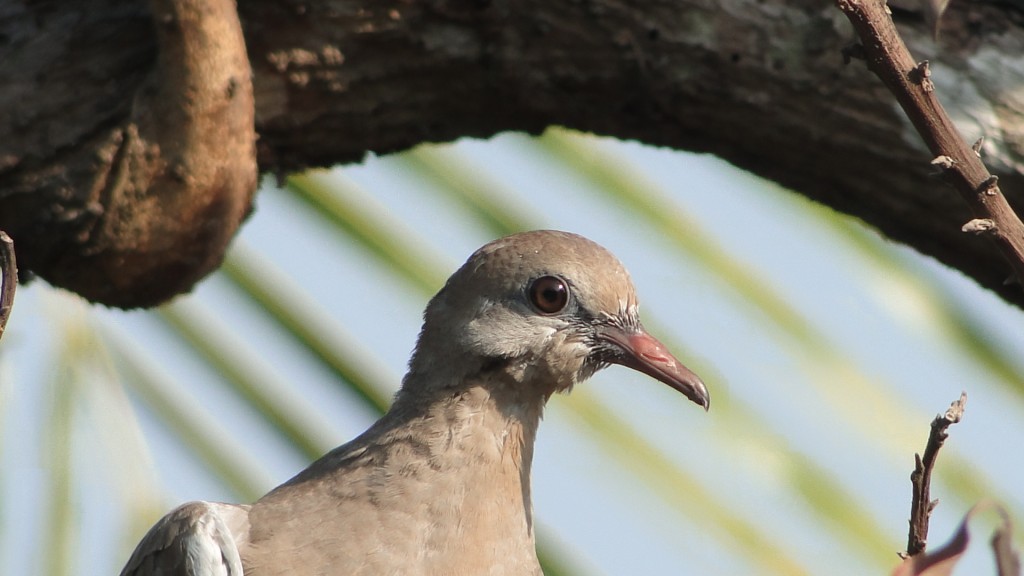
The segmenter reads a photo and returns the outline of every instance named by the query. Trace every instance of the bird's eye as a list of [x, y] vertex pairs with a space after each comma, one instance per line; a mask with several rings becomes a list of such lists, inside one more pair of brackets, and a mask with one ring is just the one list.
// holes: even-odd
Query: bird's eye
[[539, 312], [546, 314], [554, 314], [560, 312], [566, 307], [569, 297], [568, 287], [563, 279], [553, 276], [544, 276], [533, 281], [528, 290], [529, 297], [532, 304]]

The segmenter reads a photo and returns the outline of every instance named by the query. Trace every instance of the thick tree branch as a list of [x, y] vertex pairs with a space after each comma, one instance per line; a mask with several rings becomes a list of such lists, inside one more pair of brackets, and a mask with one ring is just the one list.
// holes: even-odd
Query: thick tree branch
[[967, 398], [965, 391], [956, 402], [955, 400], [944, 414], [937, 415], [931, 424], [931, 430], [923, 456], [915, 453], [915, 471], [911, 474], [912, 490], [912, 500], [906, 556], [914, 556], [925, 551], [928, 533], [930, 516], [938, 502], [930, 498], [930, 479], [935, 466], [938, 453], [948, 436], [947, 427], [962, 420]]
[[895, 95], [900, 105], [935, 157], [932, 164], [940, 168], [944, 177], [962, 196], [977, 216], [962, 227], [963, 231], [987, 236], [993, 239], [1014, 271], [1016, 282], [1024, 282], [1024, 225], [1007, 202], [998, 185], [998, 178], [990, 173], [980, 159], [981, 140], [976, 147], [969, 146], [957, 129], [937, 97], [928, 61], [915, 62], [896, 29], [884, 0], [836, 0], [836, 4], [850, 20], [862, 41], [863, 54], [869, 66]]
[[151, 0], [152, 18], [143, 25], [156, 40], [157, 53], [146, 74], [124, 90], [118, 107], [121, 116], [102, 120], [83, 135], [59, 134], [53, 138], [75, 140], [57, 149], [51, 163], [38, 168], [22, 149], [15, 159], [0, 157], [0, 163], [18, 160], [7, 181], [0, 188], [0, 225], [18, 241], [19, 260], [56, 285], [69, 288], [91, 300], [121, 307], [153, 306], [191, 288], [196, 281], [221, 265], [223, 251], [248, 212], [256, 184], [254, 108], [250, 67], [234, 0]]
[[[252, 70], [260, 170], [275, 173], [360, 160], [365, 154], [398, 151], [422, 142], [489, 136], [508, 129], [536, 133], [554, 124], [684, 150], [710, 153], [866, 222], [884, 234], [960, 270], [1008, 300], [1024, 307], [1024, 290], [1005, 285], [1006, 263], [985, 239], [960, 232], [965, 219], [960, 196], [929, 178], [920, 139], [910, 133], [885, 87], [862, 66], [843, 67], [836, 53], [850, 41], [849, 23], [833, 5], [810, 0], [739, 0], [723, 4], [692, 0], [590, 0], [581, 3], [516, 0], [422, 2], [347, 0], [296, 2], [248, 0], [236, 6]], [[119, 285], [121, 269], [94, 265], [99, 217], [119, 212], [110, 202], [117, 196], [96, 194], [93, 184], [109, 173], [110, 135], [133, 123], [139, 94], [161, 74], [156, 24], [166, 31], [147, 0], [85, 0], [69, 3], [6, 0], [0, 33], [0, 224], [17, 242], [21, 269], [95, 298], [97, 292], [74, 287], [82, 278], [109, 291], [103, 298], [142, 301], [132, 284]], [[945, 103], [969, 136], [987, 135], [986, 161], [1014, 206], [1024, 203], [1024, 99], [1015, 97], [1024, 75], [1016, 61], [1024, 49], [1024, 13], [1005, 1], [951, 2], [937, 47], [922, 15], [900, 11], [901, 32], [916, 54], [931, 60], [936, 80], [959, 88]], [[193, 272], [218, 261], [223, 244], [183, 235], [185, 251], [135, 252], [129, 243], [120, 254], [130, 263], [190, 265]], [[175, 209], [143, 210], [143, 216], [162, 215], [169, 226], [193, 221], [197, 233], [210, 234], [221, 221], [229, 232], [231, 217], [204, 218]], [[157, 283], [168, 293], [189, 289], [190, 275], [165, 273]], [[226, 132], [192, 130], [212, 140], [245, 132], [226, 128], [242, 118], [230, 116], [215, 124]], [[113, 218], [126, 226], [102, 228], [131, 232], [135, 221]], [[143, 195], [137, 206], [174, 195]], [[165, 149], [156, 139], [148, 150]]]
[[0, 339], [3, 336], [13, 305], [17, 284], [17, 267], [13, 241], [6, 233], [0, 230]]

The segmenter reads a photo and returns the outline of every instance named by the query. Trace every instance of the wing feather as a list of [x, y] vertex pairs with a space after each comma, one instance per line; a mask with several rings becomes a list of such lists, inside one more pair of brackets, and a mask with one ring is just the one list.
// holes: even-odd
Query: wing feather
[[245, 506], [208, 502], [190, 502], [175, 509], [158, 521], [145, 535], [121, 572], [121, 576], [244, 576], [239, 552], [239, 546], [248, 536], [248, 516], [249, 506]]

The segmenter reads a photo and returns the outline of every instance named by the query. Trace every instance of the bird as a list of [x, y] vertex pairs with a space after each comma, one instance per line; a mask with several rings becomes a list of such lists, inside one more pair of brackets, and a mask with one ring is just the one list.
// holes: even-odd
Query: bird
[[707, 411], [711, 399], [704, 383], [641, 325], [635, 288], [626, 269], [610, 251], [582, 236], [552, 229], [513, 234], [490, 242], [473, 253], [428, 303], [408, 370], [388, 412], [358, 437], [333, 450], [249, 506], [202, 501], [183, 504], [163, 517], [143, 537], [120, 574], [124, 576], [281, 576], [285, 575], [526, 576], [543, 574], [536, 552], [530, 477], [535, 438], [545, 405], [553, 394], [567, 392], [612, 363], [634, 369], [670, 386]]

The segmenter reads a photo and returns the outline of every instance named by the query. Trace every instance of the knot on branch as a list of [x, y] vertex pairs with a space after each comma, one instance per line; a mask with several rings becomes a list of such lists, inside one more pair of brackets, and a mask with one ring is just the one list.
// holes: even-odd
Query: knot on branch
[[961, 230], [966, 233], [981, 234], [994, 231], [997, 227], [995, 220], [985, 218], [983, 219], [973, 219], [969, 221], [962, 226]]
[[943, 172], [952, 169], [956, 164], [956, 160], [949, 156], [945, 155], [939, 155], [932, 160], [930, 164], [939, 168]]
[[912, 82], [920, 85], [925, 92], [933, 92], [935, 88], [934, 84], [930, 77], [931, 77], [930, 65], [928, 60], [923, 60], [916, 65], [909, 73], [909, 77]]
[[994, 175], [990, 175], [979, 185], [977, 191], [982, 194], [989, 196], [994, 196], [999, 192], [998, 185], [998, 176]]

